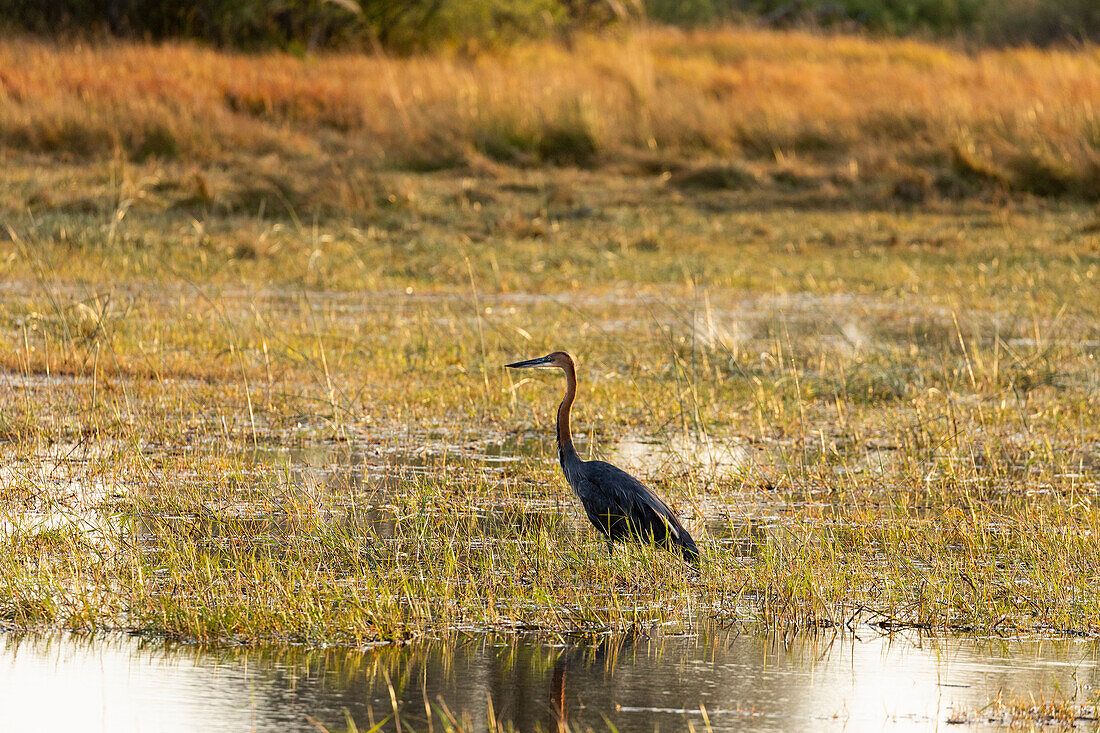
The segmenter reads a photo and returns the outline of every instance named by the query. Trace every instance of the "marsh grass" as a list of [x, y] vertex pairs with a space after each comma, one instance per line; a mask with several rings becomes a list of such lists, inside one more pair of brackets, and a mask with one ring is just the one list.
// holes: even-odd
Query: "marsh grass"
[[[1096, 254], [1090, 209], [988, 209], [920, 214], [771, 208], [742, 214], [747, 192], [680, 193], [601, 173], [515, 174], [476, 189], [445, 174], [381, 177], [377, 185], [405, 193], [369, 230], [343, 217], [296, 224], [275, 212], [255, 218], [211, 211], [200, 222], [167, 205], [12, 217], [5, 256], [0, 391], [4, 446], [0, 611], [6, 625], [129, 629], [188, 638], [363, 644], [464, 629], [575, 631], [690, 629], [701, 619], [783, 627], [876, 625], [1004, 633], [1095, 634], [1100, 627], [1097, 489]], [[562, 386], [555, 379], [515, 379], [498, 365], [564, 345], [579, 356], [582, 380], [576, 424], [585, 455], [611, 455], [624, 435], [669, 446], [671, 459], [634, 468], [680, 511], [701, 541], [705, 560], [697, 576], [671, 555], [649, 548], [621, 548], [610, 559], [567, 494], [553, 460], [552, 412]], [[697, 461], [690, 444], [733, 446], [749, 456], [735, 471]], [[137, 202], [162, 169], [129, 167], [112, 185]], [[459, 233], [518, 216], [545, 227], [541, 235], [500, 229], [485, 241]], [[558, 207], [591, 208], [600, 214], [551, 219]]]
[[1065, 730], [1094, 725], [1100, 720], [1100, 713], [1096, 701], [1086, 702], [1061, 695], [1046, 696], [1042, 695], [1037, 698], [1004, 700], [999, 698], [980, 710], [961, 712], [948, 720], [951, 725], [995, 725], [1013, 728], [1053, 728]]
[[[1079, 200], [1013, 198], [1022, 191], [1087, 196], [1094, 155], [1081, 147], [1097, 75], [1093, 53], [1018, 51], [966, 55], [913, 43], [740, 32], [580, 41], [576, 50], [536, 45], [478, 59], [236, 56], [183, 46], [68, 48], [5, 40], [0, 132], [6, 157], [0, 196], [0, 617], [6, 625], [131, 629], [186, 638], [361, 643], [468, 629], [575, 631], [690, 629], [701, 618], [784, 627], [868, 623], [1001, 633], [1096, 634], [1100, 629], [1097, 488], [1100, 239], [1096, 208]], [[620, 442], [651, 443], [661, 462], [632, 466], [686, 518], [707, 558], [698, 574], [653, 548], [624, 548], [607, 558], [555, 471], [551, 416], [562, 386], [553, 378], [517, 378], [499, 365], [558, 348], [577, 354], [582, 374], [575, 427], [585, 456], [613, 456]], [[706, 462], [693, 446], [717, 446], [738, 459]]]

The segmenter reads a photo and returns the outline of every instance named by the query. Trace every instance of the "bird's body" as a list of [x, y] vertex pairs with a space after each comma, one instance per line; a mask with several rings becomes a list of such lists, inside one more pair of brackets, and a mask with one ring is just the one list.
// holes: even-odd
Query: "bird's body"
[[540, 358], [507, 365], [512, 368], [557, 367], [565, 372], [567, 383], [566, 393], [558, 409], [556, 428], [559, 460], [566, 480], [581, 503], [591, 523], [606, 537], [610, 554], [615, 541], [637, 541], [654, 544], [682, 553], [687, 561], [698, 564], [699, 552], [694, 541], [668, 506], [636, 478], [612, 464], [602, 461], [584, 461], [579, 458], [572, 442], [569, 418], [576, 391], [576, 376], [574, 362], [568, 353], [559, 351]]

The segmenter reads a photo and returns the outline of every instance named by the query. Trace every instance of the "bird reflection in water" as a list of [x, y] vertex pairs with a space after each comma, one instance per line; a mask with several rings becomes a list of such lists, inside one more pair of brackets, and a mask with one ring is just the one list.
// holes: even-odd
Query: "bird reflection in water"
[[[550, 705], [558, 733], [565, 733], [568, 729], [568, 713], [570, 700], [567, 694], [567, 685], [570, 670], [604, 668], [605, 678], [614, 676], [618, 656], [625, 650], [632, 648], [634, 644], [634, 636], [629, 634], [603, 638], [597, 645], [577, 645], [571, 644], [561, 651], [554, 665], [551, 678]], [[600, 701], [600, 707], [605, 707], [609, 701]], [[571, 700], [575, 704], [584, 704], [579, 700]]]

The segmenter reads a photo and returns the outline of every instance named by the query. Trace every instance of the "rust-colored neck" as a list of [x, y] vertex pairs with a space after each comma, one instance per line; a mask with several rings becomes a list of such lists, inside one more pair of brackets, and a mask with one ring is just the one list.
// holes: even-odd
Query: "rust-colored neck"
[[577, 382], [574, 363], [570, 360], [562, 367], [566, 376], [567, 386], [565, 395], [558, 409], [557, 418], [557, 438], [559, 451], [563, 453], [575, 451], [572, 440], [570, 426], [570, 412], [576, 393]]

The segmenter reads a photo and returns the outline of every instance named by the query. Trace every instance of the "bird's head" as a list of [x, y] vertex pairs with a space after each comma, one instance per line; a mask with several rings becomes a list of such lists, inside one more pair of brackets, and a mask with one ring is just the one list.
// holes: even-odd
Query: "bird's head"
[[573, 365], [573, 360], [567, 352], [561, 351], [555, 351], [545, 356], [533, 359], [507, 364], [506, 367], [518, 369], [523, 368], [558, 368], [566, 370]]

